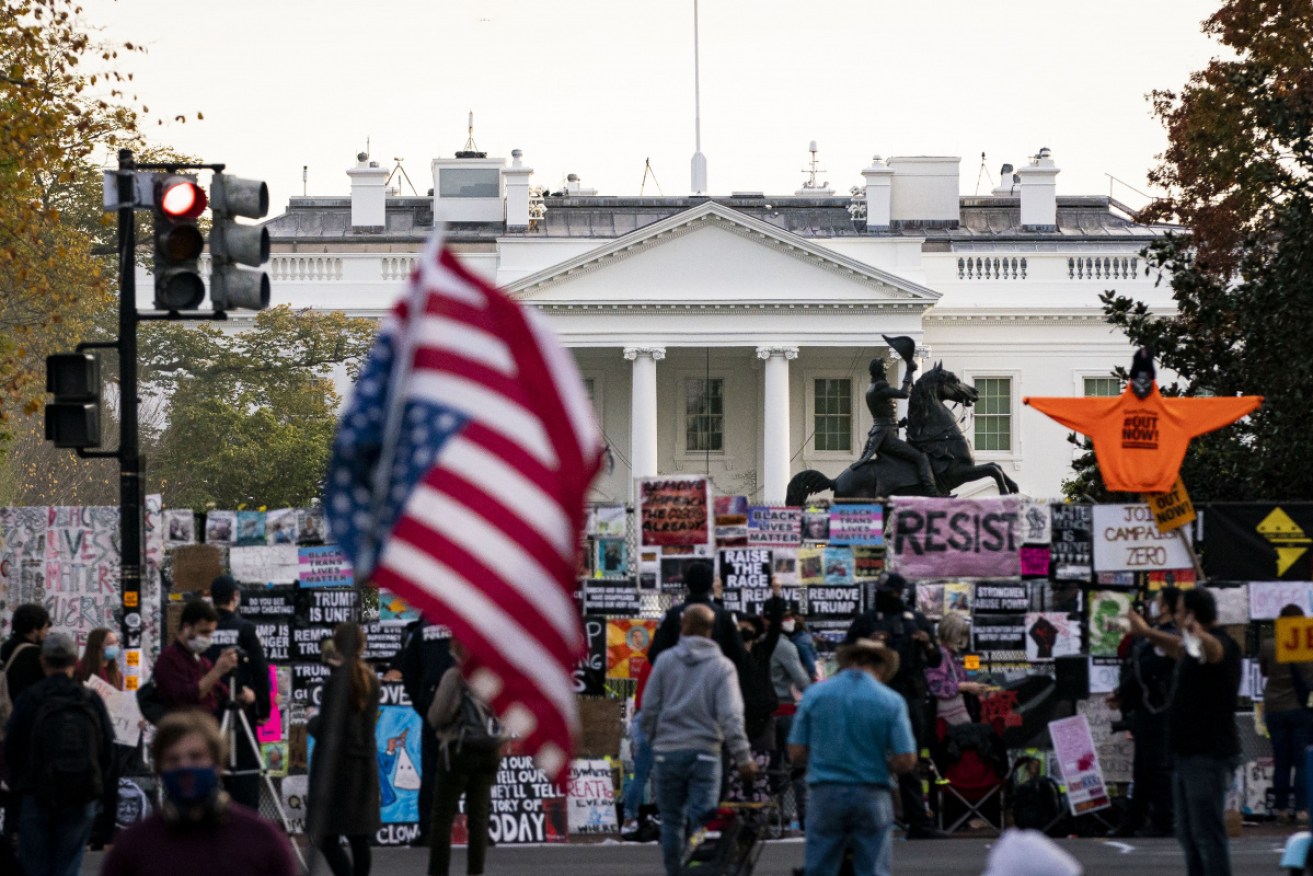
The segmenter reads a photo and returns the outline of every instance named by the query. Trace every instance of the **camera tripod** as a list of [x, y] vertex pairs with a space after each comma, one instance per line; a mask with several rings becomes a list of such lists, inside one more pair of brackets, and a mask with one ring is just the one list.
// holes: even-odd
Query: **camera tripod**
[[[280, 796], [269, 774], [268, 766], [244, 709], [238, 698], [240, 689], [235, 670], [229, 676], [229, 699], [225, 707], [220, 729], [227, 748], [227, 762], [220, 774], [225, 777], [258, 775], [268, 793], [282, 826], [290, 838], [292, 834], [290, 823], [282, 804]], [[238, 769], [238, 739], [244, 739], [255, 755], [257, 767], [248, 769]], [[300, 846], [293, 842], [292, 846], [304, 873], [309, 871]]]

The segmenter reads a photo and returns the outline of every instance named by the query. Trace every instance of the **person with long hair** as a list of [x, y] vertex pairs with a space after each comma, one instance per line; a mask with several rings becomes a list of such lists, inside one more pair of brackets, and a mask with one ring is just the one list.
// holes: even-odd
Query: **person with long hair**
[[[356, 623], [338, 624], [324, 658], [334, 668], [324, 686], [321, 712], [310, 722], [309, 731], [316, 741], [311, 763], [308, 813], [310, 826], [318, 831], [318, 848], [334, 876], [368, 876], [371, 868], [370, 840], [380, 827], [380, 794], [375, 729], [382, 689], [375, 672], [362, 659], [366, 635]], [[349, 857], [340, 844], [344, 835], [352, 851]]]
[[117, 634], [111, 629], [101, 627], [92, 630], [87, 637], [83, 653], [77, 665], [75, 680], [84, 685], [91, 676], [99, 677], [120, 691], [124, 689], [124, 680], [118, 662], [121, 649]]
[[936, 717], [951, 725], [970, 723], [971, 716], [963, 694], [978, 696], [986, 691], [986, 685], [969, 681], [962, 654], [968, 647], [970, 630], [968, 621], [962, 614], [949, 612], [940, 620], [938, 633], [939, 647], [942, 658], [939, 665], [925, 670], [928, 687], [936, 706]]

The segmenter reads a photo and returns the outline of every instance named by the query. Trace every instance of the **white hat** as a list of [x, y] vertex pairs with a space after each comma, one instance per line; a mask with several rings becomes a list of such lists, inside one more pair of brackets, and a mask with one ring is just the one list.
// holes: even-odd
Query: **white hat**
[[1081, 876], [1083, 869], [1076, 859], [1043, 834], [1035, 830], [1007, 830], [991, 851], [987, 860], [987, 868], [983, 876]]

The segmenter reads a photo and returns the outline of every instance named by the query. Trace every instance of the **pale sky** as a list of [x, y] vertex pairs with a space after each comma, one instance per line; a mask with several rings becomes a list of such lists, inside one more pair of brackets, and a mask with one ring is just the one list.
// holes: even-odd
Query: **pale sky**
[[[143, 44], [149, 52], [125, 62], [153, 116], [204, 113], [205, 121], [148, 128], [151, 139], [226, 165], [231, 173], [268, 181], [275, 216], [302, 190], [302, 165], [308, 165], [310, 195], [346, 195], [348, 168], [369, 137], [373, 158], [389, 168], [399, 156], [421, 196], [433, 185], [429, 161], [463, 148], [469, 110], [474, 110], [477, 147], [500, 158], [521, 147], [536, 184], [558, 188], [571, 171], [601, 194], [637, 195], [647, 158], [665, 195], [688, 194], [694, 143], [692, 0], [438, 0], [349, 4], [340, 0], [85, 0], [85, 17], [109, 35]], [[1221, 49], [1198, 30], [1219, 0], [950, 0], [896, 3], [885, 0], [700, 0], [702, 140], [713, 195], [746, 189], [786, 195], [801, 185], [810, 140], [818, 140], [823, 178], [840, 194], [857, 184], [872, 155], [961, 155], [961, 193], [975, 192], [982, 151], [988, 156], [980, 193], [988, 193], [1003, 162], [1020, 165], [1042, 145], [1054, 150], [1060, 195], [1109, 193], [1108, 173], [1146, 192], [1145, 174], [1166, 142], [1144, 96], [1153, 88], [1177, 88]], [[1119, 184], [1113, 194], [1134, 207], [1145, 200]]]

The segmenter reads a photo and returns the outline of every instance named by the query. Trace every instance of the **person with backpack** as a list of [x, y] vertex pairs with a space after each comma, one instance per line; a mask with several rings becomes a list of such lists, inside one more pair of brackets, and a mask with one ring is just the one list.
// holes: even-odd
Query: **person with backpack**
[[108, 768], [112, 758], [113, 729], [103, 700], [73, 679], [78, 657], [76, 643], [64, 633], [50, 633], [42, 642], [40, 658], [47, 677], [26, 689], [16, 702], [5, 735], [5, 756], [10, 768], [11, 786], [20, 797], [19, 858], [26, 876], [63, 876], [77, 874], [100, 802], [110, 777]]
[[[307, 730], [317, 740], [311, 760], [308, 811], [312, 835], [333, 876], [368, 876], [371, 868], [371, 839], [380, 827], [380, 789], [378, 755], [375, 730], [382, 689], [375, 673], [362, 659], [365, 643], [364, 631], [355, 623], [342, 623], [335, 628], [330, 649], [326, 648], [326, 659], [334, 668], [323, 688], [321, 711], [311, 720]], [[342, 836], [347, 838], [351, 851], [350, 859], [340, 845]]]
[[[12, 713], [14, 704], [23, 691], [43, 678], [45, 674], [39, 659], [40, 645], [52, 625], [50, 615], [42, 605], [27, 603], [15, 607], [11, 621], [11, 635], [0, 647], [0, 744], [4, 739], [4, 729]], [[0, 840], [0, 872], [17, 871], [17, 864], [14, 851], [20, 814], [18, 796], [0, 783], [0, 807], [4, 816], [3, 836]], [[0, 756], [0, 780], [7, 780], [7, 770]]]
[[462, 794], [465, 798], [468, 840], [466, 873], [472, 876], [483, 874], [488, 844], [492, 789], [502, 757], [503, 731], [490, 707], [471, 690], [460, 669], [468, 654], [459, 641], [453, 638], [449, 645], [455, 663], [443, 676], [434, 694], [427, 717], [429, 729], [435, 733], [439, 744], [436, 785], [431, 822], [429, 876], [448, 876], [450, 864], [451, 832]]

